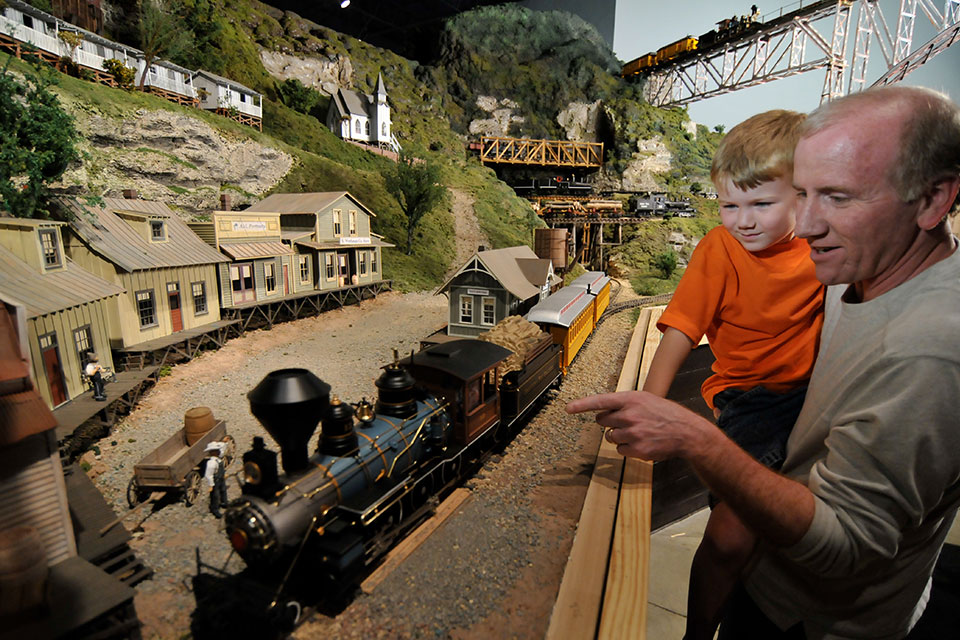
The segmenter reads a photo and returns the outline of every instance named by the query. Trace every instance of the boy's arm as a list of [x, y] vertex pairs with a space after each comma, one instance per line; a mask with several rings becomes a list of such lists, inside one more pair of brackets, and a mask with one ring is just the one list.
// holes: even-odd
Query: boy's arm
[[672, 327], [667, 327], [656, 352], [643, 386], [643, 390], [661, 397], [665, 397], [678, 370], [690, 353], [694, 345], [693, 341], [681, 331]]

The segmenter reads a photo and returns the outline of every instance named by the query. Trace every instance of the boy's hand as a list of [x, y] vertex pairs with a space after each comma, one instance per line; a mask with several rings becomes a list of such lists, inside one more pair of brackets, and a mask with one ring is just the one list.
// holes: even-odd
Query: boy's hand
[[580, 413], [586, 411], [597, 411], [596, 423], [610, 428], [605, 435], [608, 441], [617, 445], [617, 450], [621, 455], [651, 460], [663, 460], [677, 457], [690, 458], [709, 446], [709, 438], [723, 435], [714, 425], [676, 403], [646, 392], [630, 391], [590, 396], [572, 401], [566, 407], [567, 413]]

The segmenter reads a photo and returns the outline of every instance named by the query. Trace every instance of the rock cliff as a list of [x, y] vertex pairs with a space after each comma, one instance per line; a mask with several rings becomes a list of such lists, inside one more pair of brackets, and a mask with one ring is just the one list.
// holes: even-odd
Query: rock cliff
[[236, 204], [255, 201], [284, 177], [293, 165], [293, 158], [283, 151], [241, 136], [218, 131], [202, 120], [164, 110], [141, 110], [129, 117], [111, 117], [79, 110], [73, 113], [84, 140], [85, 161], [68, 171], [54, 187], [63, 192], [86, 195], [118, 195], [122, 189], [137, 189], [142, 198], [161, 201], [185, 213], [187, 217], [218, 208], [221, 190], [227, 190]]

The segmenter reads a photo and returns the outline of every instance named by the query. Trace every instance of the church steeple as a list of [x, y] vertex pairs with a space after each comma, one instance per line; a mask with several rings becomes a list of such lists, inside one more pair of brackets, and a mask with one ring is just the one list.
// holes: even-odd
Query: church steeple
[[376, 97], [378, 103], [385, 103], [386, 101], [387, 93], [383, 81], [382, 77], [382, 73], [378, 72], [378, 77], [376, 91]]

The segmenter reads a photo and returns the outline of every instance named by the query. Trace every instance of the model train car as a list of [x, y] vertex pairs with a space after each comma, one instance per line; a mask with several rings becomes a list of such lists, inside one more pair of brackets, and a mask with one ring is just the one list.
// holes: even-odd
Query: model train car
[[591, 183], [579, 180], [574, 176], [567, 178], [560, 176], [555, 176], [547, 179], [535, 178], [529, 181], [514, 185], [513, 188], [519, 196], [531, 198], [557, 195], [570, 196], [590, 196], [595, 189]]
[[[578, 307], [577, 349], [571, 349], [562, 330], [539, 334], [522, 356], [519, 369], [505, 371], [505, 361], [514, 353], [492, 342], [464, 339], [438, 344], [387, 365], [376, 382], [377, 402], [345, 403], [331, 393], [331, 387], [306, 369], [283, 369], [268, 374], [248, 395], [251, 411], [279, 446], [279, 454], [258, 437], [243, 457], [242, 496], [226, 507], [226, 532], [231, 544], [260, 583], [266, 583], [275, 594], [271, 607], [284, 611], [308, 585], [311, 599], [324, 600], [323, 588], [343, 593], [402, 535], [432, 509], [432, 497], [442, 495], [461, 482], [468, 469], [518, 430], [547, 391], [558, 384], [580, 347], [609, 302], [610, 280], [601, 272], [589, 272], [565, 289], [587, 303]], [[322, 428], [312, 453], [308, 444], [319, 422]]]
[[738, 17], [735, 15], [731, 18], [722, 20], [717, 23], [717, 28], [702, 34], [699, 38], [688, 35], [659, 49], [655, 52], [650, 52], [626, 63], [621, 70], [622, 77], [628, 77], [651, 71], [670, 63], [680, 62], [697, 52], [703, 52], [714, 48], [721, 44], [760, 29], [762, 25], [757, 5], [752, 5], [750, 14]]
[[[314, 580], [325, 577], [341, 588], [386, 551], [404, 530], [404, 524], [429, 511], [428, 499], [460, 482], [465, 463], [479, 459], [514, 428], [543, 393], [561, 379], [561, 348], [546, 334], [525, 355], [521, 369], [503, 373], [500, 366], [513, 352], [495, 344], [477, 340], [458, 340], [437, 345], [388, 365], [376, 382], [378, 396], [375, 406], [365, 401], [352, 405], [332, 396], [330, 386], [305, 369], [287, 369], [272, 372], [248, 394], [251, 410], [279, 446], [283, 473], [278, 469], [276, 452], [270, 450], [260, 437], [243, 457], [242, 497], [229, 505], [224, 519], [231, 546], [257, 575], [268, 579], [296, 573]], [[308, 451], [308, 442], [319, 421], [323, 425], [314, 452]]]
[[554, 341], [562, 347], [561, 363], [565, 375], [577, 354], [596, 327], [601, 316], [609, 304], [610, 299], [611, 279], [601, 271], [591, 271], [582, 275], [565, 287], [538, 303], [526, 314], [526, 318], [550, 333]]

